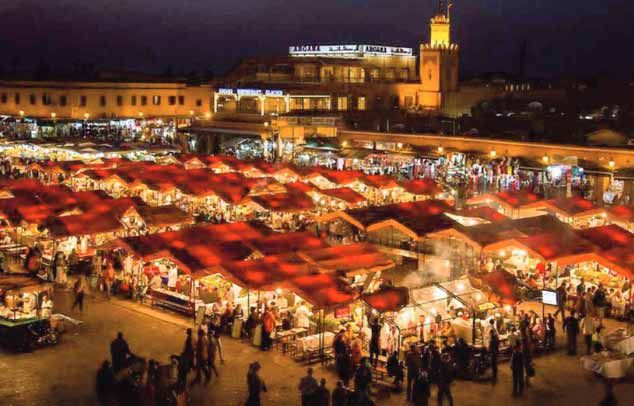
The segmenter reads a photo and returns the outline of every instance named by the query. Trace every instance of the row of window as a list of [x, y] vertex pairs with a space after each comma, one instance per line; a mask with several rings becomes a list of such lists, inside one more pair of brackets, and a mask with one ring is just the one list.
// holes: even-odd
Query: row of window
[[[129, 99], [129, 105], [134, 106], [138, 104], [144, 106], [148, 104], [149, 97], [145, 95], [138, 96], [133, 94]], [[172, 106], [177, 104], [182, 106], [185, 105], [185, 96], [181, 95], [177, 96], [167, 96], [167, 104]], [[49, 105], [53, 104], [53, 100], [50, 94], [44, 93], [40, 96], [42, 105]], [[88, 96], [82, 94], [79, 98], [79, 107], [85, 107], [88, 103]], [[37, 105], [38, 97], [34, 94], [28, 94], [28, 101], [30, 105]], [[58, 102], [60, 106], [68, 106], [68, 97], [60, 94]], [[153, 105], [161, 105], [162, 99], [160, 95], [151, 96], [151, 101]], [[123, 95], [117, 95], [115, 101], [117, 106], [122, 106], [126, 103]], [[7, 93], [0, 93], [0, 104], [6, 104], [9, 98]], [[107, 96], [101, 95], [99, 98], [99, 103], [102, 107], [108, 104]], [[16, 105], [21, 104], [21, 93], [15, 93], [13, 99]], [[196, 99], [196, 106], [202, 106], [202, 99]]]

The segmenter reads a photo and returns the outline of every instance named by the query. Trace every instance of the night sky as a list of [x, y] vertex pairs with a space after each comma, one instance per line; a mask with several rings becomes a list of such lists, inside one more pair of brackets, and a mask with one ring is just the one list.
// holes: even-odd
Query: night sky
[[[372, 43], [416, 47], [428, 34], [428, 20], [435, 10], [437, 2], [430, 0], [81, 0], [0, 0], [0, 67], [6, 70], [16, 66], [21, 70], [45, 60], [53, 67], [70, 67], [77, 63], [93, 63], [104, 69], [124, 69], [161, 72], [170, 66], [174, 72], [210, 69], [221, 75], [242, 57], [253, 55], [284, 55], [290, 44], [330, 43]], [[454, 28], [453, 35], [461, 47], [462, 74], [496, 71], [517, 71], [520, 43], [526, 39], [528, 46], [527, 73], [532, 76], [588, 75], [607, 73], [629, 75], [634, 71], [634, 5], [631, 0], [457, 0], [452, 12]]]

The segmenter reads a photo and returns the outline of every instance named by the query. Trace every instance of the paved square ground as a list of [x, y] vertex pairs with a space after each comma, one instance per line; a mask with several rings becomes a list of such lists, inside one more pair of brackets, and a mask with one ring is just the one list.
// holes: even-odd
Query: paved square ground
[[[109, 302], [102, 299], [89, 298], [83, 315], [69, 312], [69, 294], [63, 292], [56, 295], [56, 311], [81, 319], [85, 323], [74, 333], [66, 332], [59, 345], [38, 350], [32, 353], [17, 354], [0, 351], [0, 405], [96, 405], [94, 390], [95, 373], [101, 362], [109, 356], [109, 344], [118, 331], [123, 331], [133, 352], [167, 363], [168, 356], [181, 351], [186, 321], [170, 315], [157, 319], [152, 311], [138, 312], [134, 305], [116, 300]], [[510, 397], [510, 372], [508, 364], [501, 364], [498, 384], [457, 381], [452, 387], [456, 406], [485, 405], [597, 405], [603, 393], [603, 388], [599, 380], [582, 369], [577, 358], [569, 357], [560, 352], [536, 359], [537, 375], [522, 399]], [[243, 405], [246, 393], [245, 376], [248, 364], [258, 359], [263, 366], [261, 373], [270, 390], [263, 397], [263, 405], [299, 405], [299, 396], [296, 388], [300, 377], [305, 373], [305, 368], [277, 351], [264, 353], [240, 341], [224, 338], [227, 363], [219, 366], [221, 376], [205, 388], [201, 387], [194, 389], [193, 405]], [[629, 380], [616, 386], [616, 393], [621, 405], [634, 405], [634, 387]], [[380, 394], [375, 399], [378, 405], [406, 405], [403, 394]], [[335, 376], [331, 369], [316, 368], [316, 377], [326, 377], [330, 389], [334, 386]]]

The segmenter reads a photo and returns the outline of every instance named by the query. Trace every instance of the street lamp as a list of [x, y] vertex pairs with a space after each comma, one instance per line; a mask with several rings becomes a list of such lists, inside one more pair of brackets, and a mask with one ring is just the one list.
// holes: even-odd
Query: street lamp
[[56, 113], [54, 112], [51, 113], [51, 118], [54, 119], [56, 118]]
[[211, 112], [206, 112], [205, 115], [205, 117], [208, 121], [211, 117]]
[[437, 151], [440, 155], [441, 154], [444, 152], [444, 148], [441, 146], [440, 145], [437, 149]]
[[87, 120], [89, 119], [90, 114], [88, 113], [84, 113], [84, 119]]
[[490, 152], [490, 156], [491, 158], [495, 158], [497, 155], [497, 154], [496, 150], [491, 150]]
[[23, 118], [25, 114], [26, 113], [22, 110], [20, 110], [19, 113], [20, 117]]
[[141, 117], [141, 119], [144, 115], [144, 113], [143, 112], [139, 112], [139, 117]]
[[610, 169], [613, 170], [615, 166], [615, 162], [614, 160], [610, 160], [608, 164]]
[[546, 164], [548, 164], [549, 160], [549, 157], [546, 155], [545, 154], [542, 158], [542, 161]]

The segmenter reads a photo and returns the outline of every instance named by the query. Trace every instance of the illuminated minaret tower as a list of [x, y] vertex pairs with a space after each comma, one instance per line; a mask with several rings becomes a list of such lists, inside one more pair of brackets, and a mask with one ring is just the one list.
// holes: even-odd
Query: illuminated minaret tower
[[451, 43], [450, 17], [451, 3], [445, 8], [442, 0], [438, 2], [438, 12], [430, 21], [430, 43], [422, 43], [420, 47], [419, 73], [422, 86], [422, 93], [420, 97], [420, 103], [424, 108], [437, 110], [441, 108], [443, 101], [443, 94], [457, 90], [458, 84], [458, 64], [459, 60], [458, 45]]

